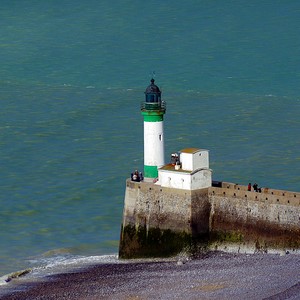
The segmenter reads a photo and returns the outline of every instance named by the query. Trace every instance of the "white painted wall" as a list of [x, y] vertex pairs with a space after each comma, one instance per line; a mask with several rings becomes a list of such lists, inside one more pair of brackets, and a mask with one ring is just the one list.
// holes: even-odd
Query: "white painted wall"
[[210, 169], [202, 169], [202, 170], [192, 175], [191, 184], [191, 188], [192, 190], [204, 188], [207, 188], [212, 186], [212, 170]]
[[191, 190], [191, 186], [190, 173], [177, 172], [167, 171], [163, 171], [159, 170], [159, 180], [158, 182], [161, 186], [166, 187], [172, 188], [183, 189]]
[[144, 165], [153, 166], [157, 166], [159, 167], [164, 165], [165, 164], [164, 159], [164, 146], [163, 125], [163, 121], [159, 121], [161, 122], [144, 122]]
[[180, 154], [180, 161], [182, 164], [182, 169], [184, 170], [193, 171], [197, 169], [204, 168], [209, 168], [209, 151], [207, 150], [202, 150], [198, 149], [200, 150], [194, 153], [182, 152]]
[[193, 174], [189, 172], [176, 171], [158, 170], [159, 175], [159, 179], [158, 183], [163, 187], [175, 188], [179, 189], [194, 190], [204, 188], [211, 187], [212, 179], [212, 170], [208, 169], [202, 169], [197, 171]]

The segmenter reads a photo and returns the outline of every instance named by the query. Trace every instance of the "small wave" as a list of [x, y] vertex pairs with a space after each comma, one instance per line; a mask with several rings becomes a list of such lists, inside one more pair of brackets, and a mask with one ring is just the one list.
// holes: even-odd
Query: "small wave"
[[21, 279], [33, 281], [43, 278], [47, 276], [58, 274], [65, 273], [82, 269], [92, 265], [107, 264], [112, 264], [123, 263], [118, 260], [118, 255], [116, 254], [96, 256], [85, 256], [63, 255], [47, 256], [47, 253], [46, 256], [34, 259], [29, 260], [29, 263], [34, 266], [25, 270], [19, 271], [14, 272], [0, 277], [0, 286], [6, 285], [11, 281], [15, 279], [21, 280]]
[[62, 255], [57, 255], [50, 257], [43, 257], [36, 259], [29, 260], [32, 265], [36, 265], [28, 276], [31, 277], [38, 277], [38, 278], [50, 275], [63, 273], [80, 269], [96, 264], [119, 263], [117, 254], [110, 254], [112, 255], [90, 256], [84, 256]]

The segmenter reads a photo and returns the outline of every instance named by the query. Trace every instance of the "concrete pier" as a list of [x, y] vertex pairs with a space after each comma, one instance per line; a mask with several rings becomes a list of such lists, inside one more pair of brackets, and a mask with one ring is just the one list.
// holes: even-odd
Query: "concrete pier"
[[221, 250], [225, 250], [231, 247], [245, 252], [295, 250], [300, 249], [300, 193], [264, 188], [261, 193], [247, 190], [247, 186], [223, 182], [217, 187], [211, 187], [194, 190], [188, 190], [164, 187], [156, 183], [144, 182], [133, 182], [129, 178], [126, 182], [126, 190], [119, 253], [120, 258], [151, 257], [160, 257], [173, 255], [185, 251], [193, 251], [202, 247]]
[[212, 182], [212, 171], [209, 166], [209, 150], [201, 148], [188, 147], [171, 154], [170, 163], [164, 164], [164, 148], [163, 117], [166, 111], [166, 104], [161, 99], [161, 91], [154, 83], [153, 77], [145, 92], [145, 99], [141, 106], [141, 113], [144, 119], [144, 178], [136, 174], [126, 181], [125, 199], [119, 249], [119, 258], [156, 257], [170, 256], [182, 252], [196, 252], [202, 249], [226, 250], [233, 248], [240, 252], [266, 252], [270, 250], [293, 250], [300, 249], [300, 193], [267, 189], [259, 189], [260, 192], [248, 190], [248, 187], [225, 182]]

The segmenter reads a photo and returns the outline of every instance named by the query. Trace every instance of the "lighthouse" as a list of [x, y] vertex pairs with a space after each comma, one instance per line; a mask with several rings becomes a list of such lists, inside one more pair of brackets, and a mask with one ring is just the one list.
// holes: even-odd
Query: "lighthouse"
[[[144, 180], [127, 179], [119, 247], [119, 258], [164, 257], [185, 253], [198, 254], [194, 252], [202, 249], [227, 250], [237, 246], [239, 251], [254, 249], [258, 251], [276, 248], [281, 249], [300, 248], [299, 215], [299, 193], [284, 191], [264, 189], [263, 193], [248, 191], [247, 186], [226, 182], [212, 181], [212, 171], [209, 166], [209, 150], [196, 147], [188, 147], [172, 154], [170, 163], [164, 164], [164, 133], [163, 118], [166, 111], [165, 102], [161, 100], [161, 92], [152, 79], [145, 92], [145, 98], [141, 106], [141, 113], [144, 119]], [[267, 202], [272, 206], [271, 212]]]
[[164, 129], [163, 118], [166, 111], [166, 103], [161, 100], [161, 92], [158, 86], [154, 84], [155, 81], [152, 77], [150, 85], [146, 88], [145, 95], [145, 101], [141, 105], [141, 113], [144, 119], [144, 181], [151, 181], [158, 177], [158, 168], [165, 164], [164, 157]]

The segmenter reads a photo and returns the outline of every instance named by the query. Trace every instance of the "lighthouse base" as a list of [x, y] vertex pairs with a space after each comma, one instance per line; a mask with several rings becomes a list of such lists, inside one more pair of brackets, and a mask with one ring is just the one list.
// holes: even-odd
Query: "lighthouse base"
[[170, 188], [164, 188], [159, 185], [152, 182], [140, 182], [138, 183], [127, 180], [126, 185], [125, 202], [123, 216], [123, 222], [121, 230], [119, 253], [119, 258], [156, 257], [165, 257], [174, 255], [182, 251], [191, 251], [195, 244], [200, 242], [207, 243], [209, 226], [209, 215], [208, 190], [204, 189], [196, 191], [183, 190]]

